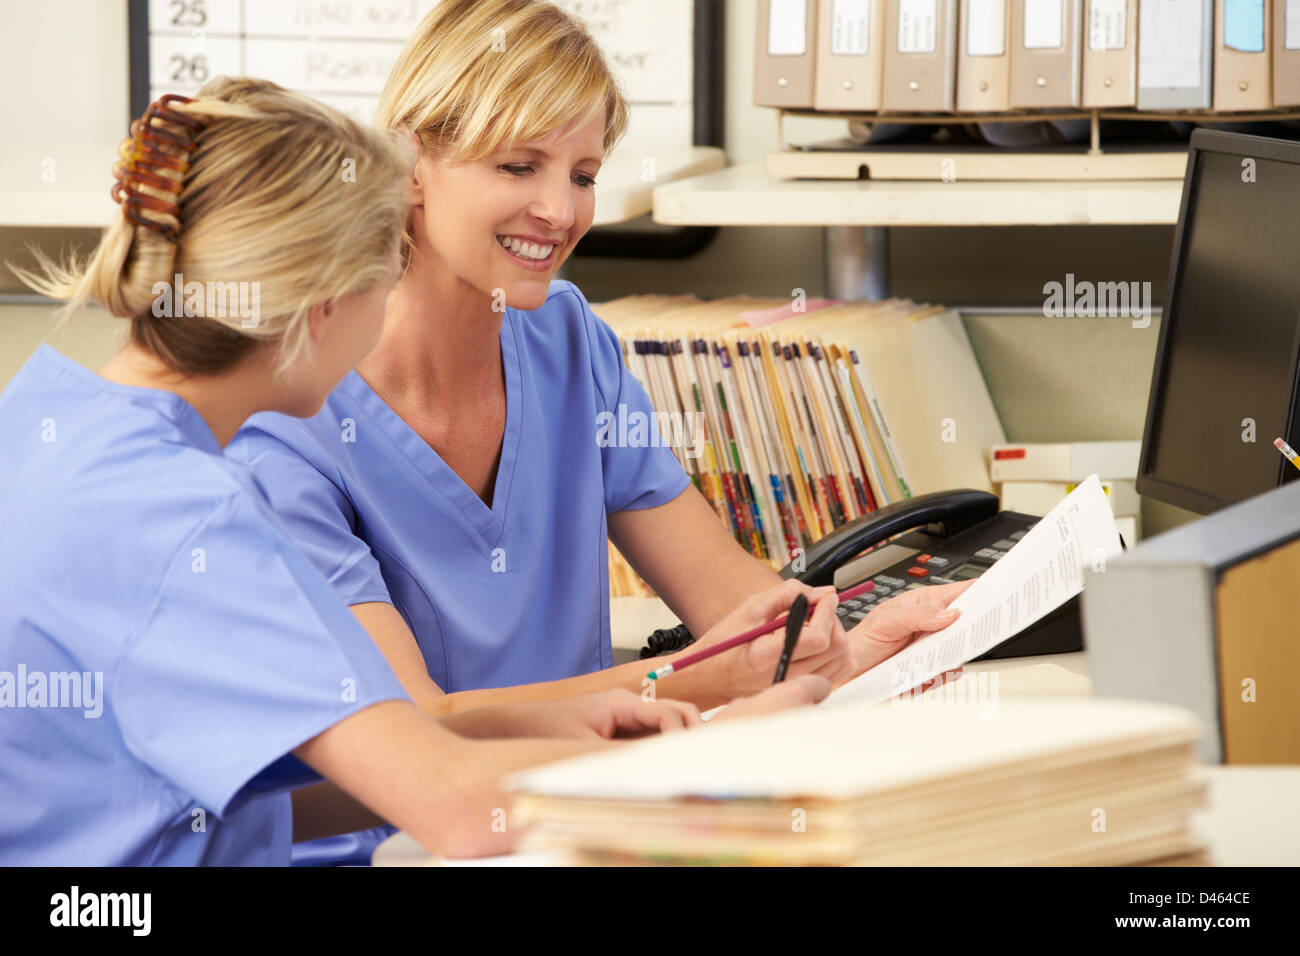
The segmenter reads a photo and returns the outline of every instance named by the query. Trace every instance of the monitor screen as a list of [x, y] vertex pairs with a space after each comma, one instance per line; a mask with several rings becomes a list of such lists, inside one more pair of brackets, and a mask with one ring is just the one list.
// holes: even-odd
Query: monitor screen
[[1300, 337], [1300, 144], [1234, 134], [1197, 132], [1193, 139], [1154, 373], [1138, 483], [1140, 493], [1205, 514], [1300, 477], [1272, 444], [1279, 436], [1295, 444], [1294, 384]]

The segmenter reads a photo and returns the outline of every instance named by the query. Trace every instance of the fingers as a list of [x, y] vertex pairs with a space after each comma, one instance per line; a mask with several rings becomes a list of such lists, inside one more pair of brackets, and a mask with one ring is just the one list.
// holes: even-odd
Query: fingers
[[[827, 593], [818, 598], [810, 611], [792, 657], [794, 661], [803, 660], [823, 654], [832, 649], [832, 644], [838, 641], [843, 644], [843, 629], [837, 618], [838, 597], [834, 589], [830, 588]], [[782, 637], [782, 647], [784, 643], [784, 631], [778, 631]]]
[[822, 676], [806, 674], [775, 685], [753, 696], [739, 699], [724, 708], [714, 717], [712, 722], [746, 718], [817, 703], [824, 699], [830, 691], [831, 683]]
[[879, 603], [877, 608], [889, 608], [923, 606], [930, 607], [946, 607], [975, 583], [975, 579], [943, 585], [933, 585], [907, 590]]
[[961, 594], [975, 583], [975, 578], [970, 580], [944, 585], [934, 585], [908, 592], [918, 596], [917, 604], [923, 606], [946, 607]]
[[858, 673], [868, 670], [902, 650], [913, 640], [947, 627], [959, 618], [961, 612], [956, 608], [910, 607], [889, 607], [881, 606], [870, 612], [862, 622], [850, 632], [850, 656], [854, 661]]
[[950, 607], [938, 608], [926, 606], [899, 607], [889, 608], [882, 606], [872, 611], [854, 631], [855, 639], [861, 631], [870, 640], [880, 643], [901, 645], [918, 633], [941, 630], [956, 621], [960, 614], [960, 610]]
[[698, 726], [704, 723], [697, 707], [689, 702], [671, 699], [647, 701], [631, 691], [620, 691], [610, 696], [606, 725], [608, 732], [602, 736], [613, 738], [622, 738], [643, 736], [647, 734], [669, 732]]
[[811, 605], [829, 595], [834, 596], [836, 590], [831, 586], [813, 588], [799, 581], [791, 579], [748, 598], [737, 609], [737, 614], [743, 614], [749, 621], [748, 626], [752, 627], [775, 619], [787, 613], [797, 597], [802, 593]]
[[[848, 641], [835, 613], [838, 606], [838, 598], [833, 588], [815, 590], [820, 593], [812, 607], [791, 657], [792, 675], [812, 672], [829, 661], [845, 655], [848, 649]], [[784, 649], [785, 632], [783, 627], [752, 642], [748, 653], [750, 664], [755, 670], [768, 672], [775, 667]]]

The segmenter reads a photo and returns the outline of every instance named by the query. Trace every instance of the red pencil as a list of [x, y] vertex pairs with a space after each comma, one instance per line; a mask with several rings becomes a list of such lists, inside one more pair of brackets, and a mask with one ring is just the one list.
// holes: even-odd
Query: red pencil
[[[655, 680], [664, 677], [737, 646], [747, 643], [785, 626], [788, 619], [788, 614], [766, 624], [761, 625], [714, 645], [686, 656], [675, 663], [670, 663], [649, 672], [648, 679]], [[838, 593], [839, 601], [846, 601], [868, 592], [874, 588], [874, 581], [868, 580]]]

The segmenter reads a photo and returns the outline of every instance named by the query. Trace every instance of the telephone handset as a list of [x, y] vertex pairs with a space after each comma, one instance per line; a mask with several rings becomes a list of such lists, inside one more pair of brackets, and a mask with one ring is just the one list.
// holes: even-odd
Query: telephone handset
[[[999, 510], [999, 498], [987, 492], [965, 489], [956, 491], [930, 493], [893, 503], [843, 525], [813, 544], [801, 561], [789, 563], [780, 573], [783, 578], [795, 577], [813, 587], [832, 584], [835, 573], [845, 563], [870, 547], [891, 537], [921, 526], [932, 526], [939, 535], [949, 536], [996, 515]], [[803, 568], [797, 574], [793, 569], [797, 564]]]
[[[874, 591], [840, 605], [838, 614], [846, 629], [856, 625], [875, 605], [904, 590], [978, 577], [1004, 555], [1040, 518], [999, 510], [999, 498], [985, 491], [962, 489], [925, 494], [891, 504], [842, 526], [813, 544], [805, 555], [780, 570], [782, 578], [796, 577], [816, 587], [833, 583], [842, 590], [871, 577], [875, 583]], [[991, 659], [1079, 651], [1083, 646], [1077, 596], [977, 659]]]

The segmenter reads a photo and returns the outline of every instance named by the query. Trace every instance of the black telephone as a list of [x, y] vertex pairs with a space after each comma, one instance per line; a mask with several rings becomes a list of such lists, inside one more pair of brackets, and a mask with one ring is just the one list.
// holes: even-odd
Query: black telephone
[[[858, 623], [878, 603], [906, 589], [980, 577], [1041, 519], [1000, 509], [997, 496], [971, 488], [925, 494], [893, 503], [843, 525], [813, 544], [798, 563], [792, 562], [780, 571], [782, 578], [797, 578], [813, 586], [832, 584], [843, 590], [871, 577], [875, 583], [873, 591], [840, 604], [837, 613], [847, 630]], [[1077, 595], [1017, 634], [975, 659], [982, 660], [1072, 652], [1084, 649]], [[695, 640], [683, 625], [655, 632], [639, 655], [644, 658], [677, 650]]]
[[[874, 605], [906, 589], [980, 577], [1040, 519], [1032, 516], [1000, 510], [997, 496], [983, 491], [963, 489], [931, 493], [893, 503], [844, 525], [813, 544], [800, 562], [787, 565], [780, 573], [783, 578], [796, 577], [813, 586], [834, 584], [843, 590], [870, 577], [875, 583], [874, 591], [841, 604], [837, 612], [846, 629], [858, 623]], [[977, 658], [981, 660], [1079, 651], [1084, 648], [1077, 596], [1016, 635]]]

